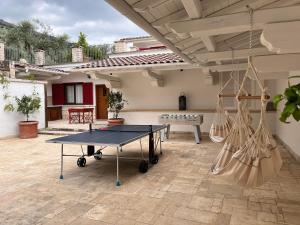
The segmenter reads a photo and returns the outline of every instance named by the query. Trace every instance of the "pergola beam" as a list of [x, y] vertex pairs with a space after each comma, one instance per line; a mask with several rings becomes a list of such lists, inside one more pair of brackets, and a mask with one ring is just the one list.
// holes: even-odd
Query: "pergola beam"
[[253, 59], [253, 63], [256, 68], [259, 72], [265, 73], [272, 72], [280, 72], [295, 71], [300, 70], [300, 63], [299, 65], [300, 59], [300, 54], [283, 54], [279, 55], [261, 56], [254, 57]]
[[[247, 31], [250, 29], [249, 16], [249, 12], [243, 12], [234, 14], [215, 17], [211, 17], [207, 18], [182, 21], [173, 22], [168, 25], [170, 29], [174, 32], [179, 34], [184, 33], [190, 33], [197, 32], [203, 35], [207, 35], [209, 36]], [[278, 8], [258, 10], [253, 14], [253, 29], [263, 29], [264, 24], [270, 23], [287, 21], [300, 20], [300, 6], [293, 6], [291, 7]]]
[[[299, 65], [300, 58], [300, 54], [284, 54], [280, 55], [273, 55], [259, 56], [253, 57], [252, 61], [254, 66], [259, 73], [282, 73], [292, 71], [300, 71], [300, 63]], [[206, 68], [213, 72], [237, 71], [241, 70], [245, 70], [249, 67], [247, 63], [242, 63], [240, 64], [230, 64], [222, 65], [208, 66], [204, 68]]]
[[220, 65], [212, 66], [204, 67], [207, 69], [211, 71], [212, 72], [218, 72], [235, 71], [242, 71], [247, 69], [248, 65], [247, 63], [243, 63], [239, 64], [232, 64], [234, 65], [230, 64]]
[[205, 35], [201, 35], [201, 38], [204, 44], [209, 52], [214, 52], [216, 49], [216, 44], [214, 38], [210, 36]]
[[151, 85], [155, 87], [163, 87], [164, 85], [164, 80], [162, 76], [153, 72], [149, 70], [145, 70], [143, 71], [142, 72], [143, 76], [144, 76], [150, 79]]
[[[185, 9], [188, 14], [190, 19], [197, 19], [202, 17], [202, 4], [200, 0], [182, 0], [182, 3]], [[215, 51], [216, 47], [216, 45], [213, 37], [206, 35], [201, 35], [201, 38], [208, 51]]]
[[86, 71], [88, 72], [84, 72], [89, 76], [90, 76], [90, 78], [95, 80], [100, 79], [102, 79], [106, 81], [106, 86], [110, 86], [112, 88], [121, 88], [121, 82], [120, 78], [114, 76], [98, 73], [100, 72], [90, 71]]
[[185, 10], [183, 9], [178, 11], [177, 11], [171, 14], [160, 18], [152, 23], [151, 24], [153, 27], [158, 28], [159, 28], [167, 24], [168, 23], [172, 22], [170, 21], [175, 21], [181, 19], [187, 18], [187, 14]]
[[251, 49], [251, 52], [249, 49], [245, 49], [230, 51], [217, 52], [199, 53], [194, 53], [194, 54], [198, 60], [199, 60], [206, 63], [207, 62], [219, 61], [226, 60], [231, 60], [233, 56], [234, 59], [246, 59], [249, 55], [253, 56], [260, 55], [269, 55], [274, 53], [269, 52], [266, 48], [260, 47], [262, 48], [255, 48]]
[[300, 34], [299, 30], [300, 26], [300, 21], [292, 21], [294, 22], [280, 23], [266, 24], [264, 27], [263, 31], [260, 38], [262, 44], [267, 47], [270, 51], [275, 52], [279, 54], [290, 53], [299, 53], [300, 51]]
[[133, 5], [133, 7], [136, 11], [141, 12], [143, 12], [147, 10], [147, 8], [151, 8], [154, 5], [162, 1], [163, 0], [142, 0], [140, 1], [139, 1]]
[[200, 0], [181, 0], [182, 3], [184, 7], [190, 18], [201, 18], [202, 16], [202, 5]]

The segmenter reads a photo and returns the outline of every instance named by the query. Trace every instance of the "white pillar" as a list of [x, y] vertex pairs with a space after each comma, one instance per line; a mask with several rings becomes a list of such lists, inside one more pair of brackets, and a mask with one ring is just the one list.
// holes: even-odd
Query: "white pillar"
[[45, 51], [41, 50], [37, 50], [37, 52], [36, 50], [34, 54], [35, 60], [35, 65], [36, 65], [40, 66], [45, 65]]
[[4, 47], [5, 49], [5, 44], [2, 42], [0, 42], [0, 61], [4, 61], [5, 59], [5, 50]]
[[72, 62], [76, 63], [77, 62], [83, 62], [83, 51], [82, 47], [77, 47], [79, 48], [72, 48]]

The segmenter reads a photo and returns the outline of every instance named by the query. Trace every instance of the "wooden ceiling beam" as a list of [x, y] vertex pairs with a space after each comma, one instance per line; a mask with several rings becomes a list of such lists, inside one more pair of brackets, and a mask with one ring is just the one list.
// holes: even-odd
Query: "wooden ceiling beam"
[[181, 20], [187, 18], [188, 16], [185, 10], [183, 9], [163, 17], [162, 17], [155, 21], [151, 23], [152, 26], [156, 28], [162, 27], [163, 26], [170, 22], [175, 21], [180, 19]]
[[199, 60], [205, 63], [208, 62], [218, 61], [227, 60], [231, 60], [233, 56], [235, 60], [236, 59], [246, 59], [249, 55], [250, 54], [251, 56], [264, 55], [268, 55], [273, 54], [265, 48], [253, 48], [250, 53], [249, 49], [233, 50], [235, 51], [212, 52], [204, 53], [194, 54], [198, 60]]
[[216, 50], [216, 44], [214, 38], [211, 36], [203, 35], [202, 34], [201, 39], [206, 47], [208, 51], [213, 52]]
[[[250, 29], [249, 16], [249, 12], [243, 12], [234, 14], [215, 17], [211, 17], [202, 19], [196, 19], [183, 21], [171, 22], [168, 26], [172, 31], [178, 34], [184, 33], [201, 32], [202, 35], [206, 35], [210, 36], [224, 34], [247, 31]], [[258, 10], [254, 12], [253, 19], [254, 23], [253, 25], [253, 29], [263, 29], [263, 26], [268, 23], [280, 22], [287, 21], [300, 20], [300, 6], [294, 6], [290, 7], [278, 8], [270, 9]]]
[[145, 70], [143, 71], [142, 72], [143, 76], [149, 78], [152, 86], [157, 87], [163, 87], [164, 85], [164, 80], [162, 76], [149, 70]]
[[296, 71], [300, 70], [300, 63], [299, 65], [300, 59], [300, 54], [282, 54], [280, 55], [259, 56], [253, 58], [253, 63], [257, 70], [260, 72], [266, 73], [271, 72], [281, 72]]
[[281, 23], [277, 23], [269, 24], [265, 25], [264, 29], [260, 38], [262, 44], [267, 47], [270, 51], [275, 52], [279, 54], [288, 53], [299, 53], [300, 51], [300, 34], [299, 30], [300, 26], [300, 21], [292, 21], [294, 22]]
[[247, 69], [248, 65], [247, 63], [241, 63], [239, 64], [228, 64], [222, 65], [208, 66], [204, 68], [206, 68], [212, 72], [218, 72], [235, 71], [242, 71]]
[[184, 49], [182, 49], [182, 52], [185, 54], [190, 54], [202, 48], [205, 48], [204, 44], [202, 43], [204, 42], [199, 42], [201, 43], [196, 44]]
[[117, 77], [93, 71], [88, 71], [84, 73], [87, 74], [90, 78], [94, 80], [101, 79], [105, 80], [106, 84], [106, 86], [113, 88], [120, 88], [121, 86], [121, 81], [119, 77]]
[[186, 11], [190, 18], [201, 18], [202, 16], [202, 5], [200, 0], [181, 0], [182, 3]]
[[155, 5], [163, 1], [161, 0], [141, 0], [137, 2], [138, 3], [133, 4], [133, 8], [137, 11], [140, 12], [144, 12], [149, 8], [150, 8]]

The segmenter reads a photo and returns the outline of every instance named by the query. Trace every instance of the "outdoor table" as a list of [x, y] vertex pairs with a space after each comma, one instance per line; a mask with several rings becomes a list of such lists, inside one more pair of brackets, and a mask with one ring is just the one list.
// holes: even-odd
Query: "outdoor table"
[[69, 123], [84, 123], [82, 124], [89, 123], [93, 123], [93, 114], [94, 108], [70, 108], [68, 109], [69, 119]]

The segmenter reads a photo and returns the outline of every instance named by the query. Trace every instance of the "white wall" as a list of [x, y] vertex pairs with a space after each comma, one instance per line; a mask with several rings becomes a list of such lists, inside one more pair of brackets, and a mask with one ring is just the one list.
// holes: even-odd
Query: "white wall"
[[[39, 129], [45, 128], [45, 114], [44, 83], [40, 82], [33, 83], [29, 81], [19, 80], [14, 79], [10, 81], [8, 92], [11, 96], [15, 96], [20, 97], [24, 95], [30, 95], [33, 91], [35, 86], [37, 92], [38, 92], [41, 99], [41, 107], [39, 111], [30, 116], [29, 120], [34, 120], [39, 122]], [[8, 137], [17, 136], [18, 134], [18, 122], [27, 119], [23, 115], [17, 112], [5, 112], [3, 108], [7, 103], [7, 101], [3, 99], [3, 94], [4, 92], [2, 88], [0, 88], [0, 138], [4, 138]]]
[[[194, 113], [204, 114], [204, 122], [201, 128], [203, 132], [208, 132], [212, 123], [214, 115], [214, 111], [216, 106], [217, 94], [219, 90], [219, 85], [208, 85], [204, 83], [205, 76], [200, 69], [192, 69], [194, 70], [174, 71], [165, 71], [161, 73], [165, 81], [165, 87], [155, 87], [151, 86], [150, 81], [139, 73], [121, 74], [120, 76], [122, 80], [122, 87], [120, 90], [124, 93], [124, 97], [128, 100], [129, 104], [125, 107], [125, 111], [120, 114], [128, 124], [158, 124], [159, 115], [166, 113], [196, 114]], [[186, 92], [188, 112], [178, 112], [178, 98], [181, 92]], [[267, 117], [269, 122], [269, 126], [272, 133], [275, 133], [275, 125], [273, 122], [275, 117], [275, 113], [269, 112]], [[188, 126], [174, 126], [170, 126], [172, 131], [192, 131], [192, 127]], [[257, 112], [252, 114], [254, 127], [257, 126], [260, 116], [259, 112]]]
[[[187, 97], [187, 105], [188, 111], [183, 113], [199, 113], [204, 115], [204, 123], [201, 131], [208, 132], [212, 122], [216, 105], [217, 95], [219, 89], [219, 85], [209, 85], [205, 84], [205, 76], [200, 69], [194, 69], [190, 70], [184, 70], [162, 71], [160, 72], [164, 79], [165, 83], [165, 87], [152, 87], [149, 78], [143, 76], [141, 72], [131, 72], [118, 74], [121, 80], [122, 86], [120, 90], [124, 94], [124, 98], [130, 103], [125, 106], [125, 111], [119, 115], [124, 118], [128, 124], [158, 124], [158, 116], [164, 113], [178, 113], [178, 98], [181, 92], [185, 93]], [[104, 84], [104, 80], [92, 80], [83, 75], [69, 75], [63, 79], [55, 81], [53, 82], [94, 82], [94, 84]], [[172, 126], [171, 131], [192, 131], [192, 128], [188, 126]], [[254, 125], [259, 121], [259, 113], [253, 113]], [[268, 113], [268, 121], [274, 121], [275, 113]], [[51, 84], [48, 84], [48, 96], [52, 96]], [[275, 132], [275, 124], [270, 122], [270, 128], [273, 133]], [[94, 88], [94, 107], [95, 105], [95, 86]], [[66, 112], [68, 106], [64, 106], [63, 109]]]
[[[288, 124], [283, 123], [279, 121], [280, 113], [283, 109], [284, 103], [279, 104], [279, 109], [276, 116], [276, 134], [300, 159], [300, 122], [296, 122], [293, 118], [290, 118], [287, 120], [291, 122]], [[283, 80], [277, 80], [276, 83], [276, 91], [278, 94], [283, 93], [285, 89], [288, 85], [287, 83], [287, 79]], [[298, 81], [295, 78], [294, 82], [295, 82], [300, 82], [299, 78]]]
[[[128, 124], [159, 124], [158, 119], [160, 115], [166, 113], [171, 114], [169, 113], [184, 114], [202, 114], [204, 119], [203, 123], [201, 127], [201, 131], [204, 132], [208, 133], [212, 124], [215, 113], [211, 112], [204, 112], [206, 111], [201, 112], [201, 110], [196, 112], [195, 111], [181, 112], [176, 111], [170, 112], [171, 111], [149, 112], [146, 111], [142, 112], [124, 112], [120, 113], [120, 117], [121, 117], [125, 118], [125, 122]], [[274, 135], [275, 131], [275, 125], [273, 122], [276, 117], [276, 113], [274, 112], [268, 112], [267, 115], [267, 119], [269, 126], [270, 130]], [[171, 131], [190, 132], [194, 131], [193, 130], [191, 126], [182, 126], [175, 125], [171, 126]], [[260, 118], [260, 114], [258, 113], [252, 113], [251, 115], [253, 119], [253, 127], [257, 127]], [[234, 112], [230, 114], [234, 117]]]
[[218, 90], [218, 85], [208, 85], [204, 83], [205, 74], [204, 76], [200, 69], [192, 69], [194, 70], [174, 71], [165, 71], [161, 72], [165, 82], [165, 87], [152, 87], [149, 79], [145, 77], [140, 73], [122, 74], [120, 75], [122, 82], [122, 91], [129, 102], [125, 109], [178, 109], [178, 98], [181, 92], [185, 93], [187, 97], [187, 109], [214, 109], [215, 107], [217, 97], [216, 94]]

